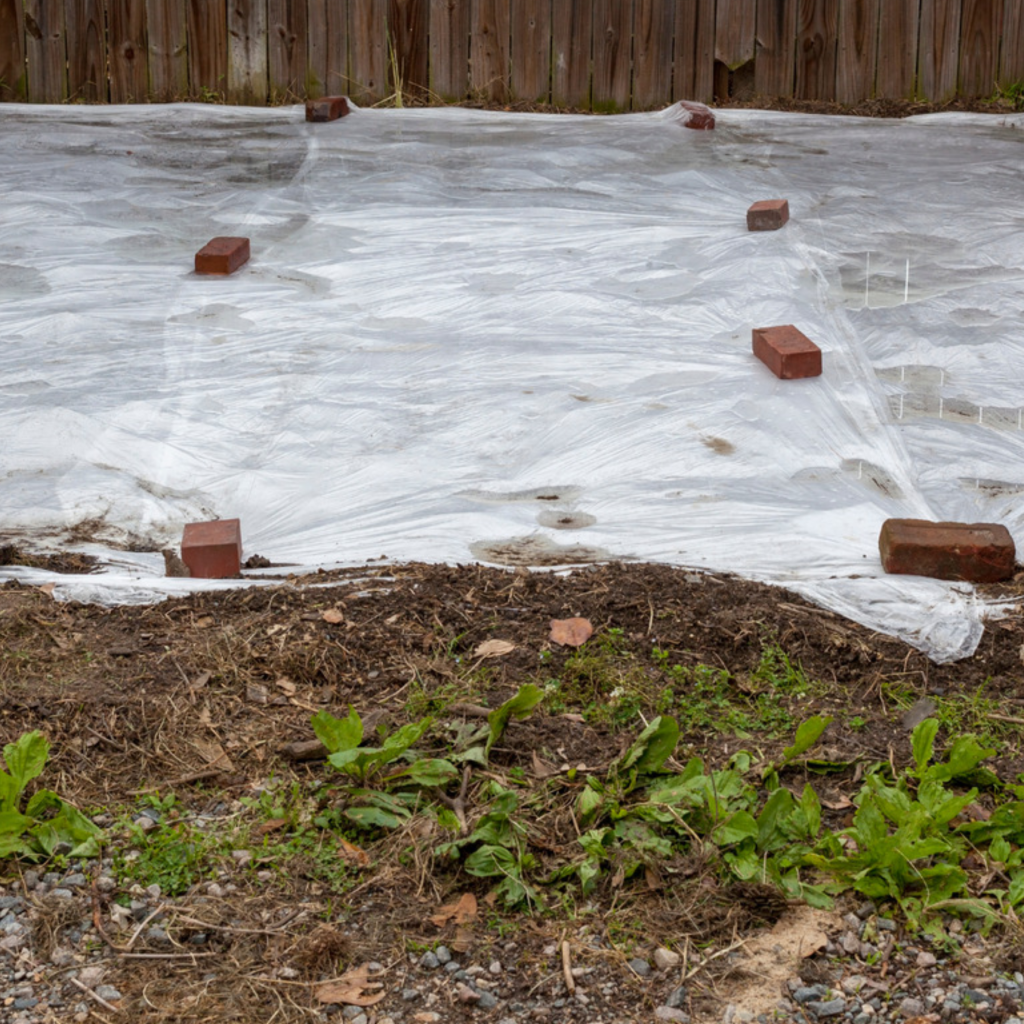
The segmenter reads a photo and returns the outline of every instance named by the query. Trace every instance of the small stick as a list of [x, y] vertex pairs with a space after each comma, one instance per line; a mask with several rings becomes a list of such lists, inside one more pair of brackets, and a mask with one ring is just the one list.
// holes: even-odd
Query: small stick
[[745, 945], [747, 940], [738, 940], [728, 947], [709, 956], [689, 971], [682, 979], [684, 984], [701, 971], [712, 961], [729, 953]]
[[1024, 718], [1003, 715], [999, 714], [991, 713], [985, 716], [992, 720], [1014, 724], [1024, 725]]
[[102, 1006], [113, 1013], [117, 1013], [121, 1012], [119, 1008], [115, 1006], [100, 996], [92, 989], [75, 977], [70, 977], [69, 980], [79, 989]]
[[130, 938], [124, 951], [130, 951], [138, 937], [149, 923], [151, 921], [166, 909], [165, 904], [159, 904], [138, 926]]
[[570, 945], [568, 940], [563, 940], [561, 948], [561, 953], [563, 972], [566, 986], [570, 995], [574, 994], [576, 987], [571, 968], [571, 960]]
[[[149, 794], [167, 788], [192, 782], [203, 781], [223, 775], [223, 769], [208, 768], [202, 771], [195, 772], [170, 780], [166, 780], [158, 785], [135, 791], [129, 791], [128, 795], [136, 796]], [[223, 754], [218, 756], [212, 764], [226, 756], [226, 750]]]

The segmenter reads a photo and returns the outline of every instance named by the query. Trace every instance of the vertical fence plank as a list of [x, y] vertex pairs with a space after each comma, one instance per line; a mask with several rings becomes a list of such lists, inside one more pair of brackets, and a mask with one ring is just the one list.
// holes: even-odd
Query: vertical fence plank
[[469, 0], [430, 0], [429, 46], [430, 50], [430, 90], [435, 96], [447, 101], [459, 101], [467, 95], [469, 68], [469, 37], [470, 31]]
[[[429, 0], [389, 0], [388, 31], [395, 54], [395, 63], [403, 89], [415, 94], [421, 93], [429, 87], [428, 65]], [[392, 88], [397, 91], [397, 83], [392, 83]]]
[[509, 78], [509, 57], [510, 29], [508, 0], [474, 0], [471, 13], [470, 60], [470, 84], [473, 92], [490, 100], [502, 102], [508, 98]]
[[329, 95], [346, 94], [350, 92], [351, 86], [349, 59], [349, 0], [326, 0], [326, 68], [324, 84], [324, 92]]
[[697, 64], [696, 53], [698, 0], [675, 0], [673, 16], [673, 71], [672, 100], [693, 99], [696, 95], [695, 87]]
[[307, 42], [307, 11], [306, 0], [269, 0], [268, 15], [268, 74], [270, 103], [303, 100], [307, 93], [308, 67]]
[[830, 99], [834, 97], [836, 86], [836, 65], [838, 0], [801, 0], [797, 27], [795, 97], [802, 99]]
[[958, 73], [961, 9], [961, 0], [930, 0], [921, 6], [919, 35], [918, 58], [919, 71], [917, 93], [929, 101], [942, 101], [952, 98], [956, 91]]
[[557, 106], [590, 109], [591, 99], [591, 50], [593, 27], [592, 0], [554, 0], [552, 26], [552, 103]]
[[[228, 48], [227, 77], [227, 94], [229, 102], [249, 105], [266, 104], [269, 87], [268, 54], [268, 19], [267, 0], [231, 0], [227, 12]], [[194, 38], [190, 33], [190, 45]], [[193, 80], [193, 92], [197, 86]]]
[[696, 63], [694, 89], [692, 98], [704, 102], [709, 102], [713, 99], [716, 21], [716, 0], [697, 0], [695, 59]]
[[388, 62], [386, 26], [387, 0], [350, 0], [349, 13], [349, 35], [351, 92], [355, 101], [370, 104], [383, 100], [387, 94]]
[[593, 0], [593, 110], [606, 113], [628, 110], [630, 106], [631, 90], [632, 0]]
[[[230, 92], [228, 50], [228, 13], [226, 0], [187, 0], [189, 90], [192, 97], [221, 100]], [[251, 97], [245, 102], [265, 103], [265, 88], [262, 97]], [[246, 0], [232, 0], [232, 8], [244, 6]]]
[[545, 103], [549, 102], [551, 89], [552, 39], [551, 25], [552, 5], [551, 0], [511, 0], [511, 95], [517, 99]]
[[[965, 97], [987, 96], [994, 92], [999, 73], [999, 45], [1003, 24], [1003, 0], [964, 0], [961, 29], [960, 82], [960, 94]], [[1019, 5], [1020, 0], [1011, 0]]]
[[89, 103], [107, 102], [108, 96], [105, 17], [101, 0], [65, 0], [65, 14], [68, 85], [69, 98]]
[[756, 94], [768, 97], [792, 97], [794, 87], [796, 31], [798, 0], [762, 0], [757, 9], [755, 69], [754, 85]]
[[845, 0], [840, 9], [835, 100], [845, 104], [854, 104], [873, 97], [877, 64], [879, 17], [879, 0]]
[[879, 33], [878, 56], [876, 78], [876, 95], [885, 98], [911, 98], [915, 90], [919, 0], [885, 0], [883, 14], [884, 20]]
[[306, 98], [319, 98], [327, 93], [328, 58], [329, 46], [327, 0], [307, 0], [307, 67]]
[[[146, 0], [145, 8], [148, 39], [149, 95], [152, 100], [159, 102], [167, 102], [186, 97], [188, 90], [187, 41], [187, 25], [184, 0]], [[132, 4], [138, 0], [129, 0]]]
[[28, 98], [34, 102], [57, 103], [67, 100], [67, 86], [64, 11], [62, 0], [25, 0], [26, 52], [27, 64]]
[[634, 63], [633, 110], [645, 110], [660, 107], [670, 102], [672, 93], [672, 72], [675, 0], [634, 0]]
[[25, 66], [25, 36], [22, 0], [0, 0], [0, 101], [24, 101], [27, 96], [27, 82]]
[[107, 19], [110, 84], [110, 103], [145, 102], [149, 93], [149, 77], [147, 45], [146, 6], [132, 0], [107, 0]]
[[715, 59], [734, 69], [751, 60], [754, 55], [754, 43], [756, 27], [756, 0], [718, 0], [716, 11]]
[[1009, 1], [1006, 5], [1002, 41], [998, 86], [1004, 89], [1024, 81], [1024, 3]]

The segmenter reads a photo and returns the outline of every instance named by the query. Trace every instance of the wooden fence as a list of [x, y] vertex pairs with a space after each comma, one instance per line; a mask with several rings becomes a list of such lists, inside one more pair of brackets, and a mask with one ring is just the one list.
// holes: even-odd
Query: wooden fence
[[474, 96], [494, 101], [531, 101], [601, 111], [656, 108], [679, 98], [711, 99], [738, 93], [853, 103], [873, 97], [916, 97], [939, 101], [956, 96], [985, 96], [1024, 80], [1024, 0], [0, 0], [0, 99], [40, 102], [147, 102], [189, 98], [258, 105], [344, 92], [363, 104], [385, 100], [398, 86], [448, 101]]

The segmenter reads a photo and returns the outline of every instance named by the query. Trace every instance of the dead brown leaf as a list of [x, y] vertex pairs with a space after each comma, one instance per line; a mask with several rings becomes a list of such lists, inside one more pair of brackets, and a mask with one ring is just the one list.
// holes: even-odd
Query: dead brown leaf
[[453, 951], [463, 954], [468, 952], [472, 948], [474, 941], [474, 935], [470, 929], [461, 927], [457, 927], [455, 937], [450, 943], [450, 946]]
[[56, 583], [48, 583], [43, 585], [38, 588], [40, 591], [48, 596], [52, 597], [55, 589]]
[[235, 768], [233, 763], [220, 743], [214, 740], [198, 736], [192, 739], [192, 744], [202, 757], [207, 765], [215, 765], [227, 772], [233, 772]]
[[330, 624], [341, 624], [346, 620], [343, 612], [335, 608], [326, 610], [322, 614], [322, 620]]
[[430, 919], [432, 923], [441, 928], [451, 922], [459, 926], [470, 924], [476, 919], [478, 908], [476, 897], [471, 893], [464, 893], [457, 901], [441, 906], [436, 914], [432, 915]]
[[515, 649], [515, 644], [506, 640], [496, 639], [490, 639], [479, 644], [474, 651], [474, 657], [481, 658], [499, 657], [509, 653]]
[[264, 835], [285, 828], [289, 823], [287, 818], [276, 818], [269, 819], [260, 824], [254, 831], [257, 835]]
[[281, 676], [276, 680], [275, 685], [280, 689], [288, 696], [294, 695], [296, 691], [296, 685], [292, 680], [285, 676]]
[[579, 647], [589, 639], [593, 633], [593, 626], [588, 619], [576, 617], [564, 620], [551, 619], [551, 627], [550, 638], [554, 643], [565, 646]]
[[362, 868], [369, 867], [371, 860], [370, 856], [366, 851], [345, 839], [340, 837], [338, 851], [343, 860], [355, 866]]
[[316, 996], [319, 1002], [352, 1005], [362, 1007], [372, 1006], [384, 999], [387, 994], [382, 991], [369, 996], [366, 992], [370, 990], [383, 989], [383, 984], [369, 980], [369, 971], [366, 964], [346, 973], [335, 981], [322, 984], [316, 989]]

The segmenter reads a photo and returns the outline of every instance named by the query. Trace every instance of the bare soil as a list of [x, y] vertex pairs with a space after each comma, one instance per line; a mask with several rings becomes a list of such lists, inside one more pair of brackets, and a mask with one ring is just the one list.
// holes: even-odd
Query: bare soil
[[[816, 754], [829, 774], [813, 777], [835, 829], [850, 822], [848, 796], [870, 762], [910, 760], [907, 711], [928, 699], [950, 733], [970, 728], [997, 745], [996, 768], [1008, 779], [1024, 769], [1019, 727], [1024, 721], [1021, 669], [1024, 623], [1019, 613], [990, 624], [974, 657], [941, 667], [901, 641], [868, 630], [790, 593], [734, 577], [650, 564], [607, 564], [561, 573], [465, 566], [409, 564], [370, 566], [173, 599], [151, 606], [104, 607], [55, 602], [47, 591], [10, 582], [0, 589], [0, 739], [5, 742], [38, 727], [54, 745], [44, 782], [84, 808], [119, 813], [152, 796], [176, 795], [180, 813], [244, 813], [239, 800], [295, 781], [305, 788], [330, 777], [322, 758], [298, 762], [282, 754], [289, 744], [313, 739], [309, 717], [323, 707], [342, 717], [350, 708], [393, 727], [430, 713], [453, 729], [478, 720], [529, 681], [547, 687], [550, 697], [528, 721], [514, 723], [466, 795], [470, 818], [480, 785], [558, 775], [568, 798], [531, 828], [529, 844], [544, 874], [578, 853], [571, 805], [573, 768], [600, 769], [619, 755], [666, 698], [688, 707], [672, 665], [723, 669], [724, 688], [712, 698], [683, 735], [676, 759], [697, 755], [718, 768], [741, 748], [770, 759], [792, 740], [792, 728], [815, 712], [835, 716]], [[667, 942], [725, 946], [777, 922], [787, 907], [761, 890], [721, 886], [711, 863], [672, 864], [671, 883], [650, 870], [639, 883], [608, 879], [589, 902], [554, 903], [536, 914], [508, 913], [488, 902], [489, 883], [431, 861], [429, 837], [404, 834], [366, 845], [341, 889], [298, 852], [285, 864], [257, 855], [250, 871], [232, 876], [240, 888], [220, 910], [224, 929], [208, 952], [222, 954], [214, 982], [206, 959], [147, 962], [124, 962], [116, 981], [138, 1020], [234, 1020], [277, 1007], [278, 1020], [307, 1019], [318, 1010], [308, 982], [325, 965], [378, 961], [397, 974], [385, 980], [394, 997], [410, 953], [459, 936], [428, 921], [440, 905], [472, 891], [485, 909], [468, 940], [478, 961], [513, 944], [521, 968], [514, 983], [522, 999], [552, 971], [543, 950], [567, 935], [600, 943], [579, 953], [616, 974], [623, 1021], [651, 1011], [660, 997], [635, 984], [625, 960]], [[743, 986], [724, 960], [689, 982], [694, 1019], [718, 1019], [726, 997], [741, 1006]], [[551, 620], [579, 616], [593, 622], [595, 636], [577, 652], [549, 640]], [[282, 964], [315, 964], [295, 983], [270, 981]], [[283, 841], [296, 822], [262, 823], [254, 831]], [[480, 656], [479, 644], [496, 638], [515, 646], [501, 657]], [[302, 911], [285, 935], [266, 924]], [[445, 1020], [471, 1016], [471, 1010], [452, 1005]]]

